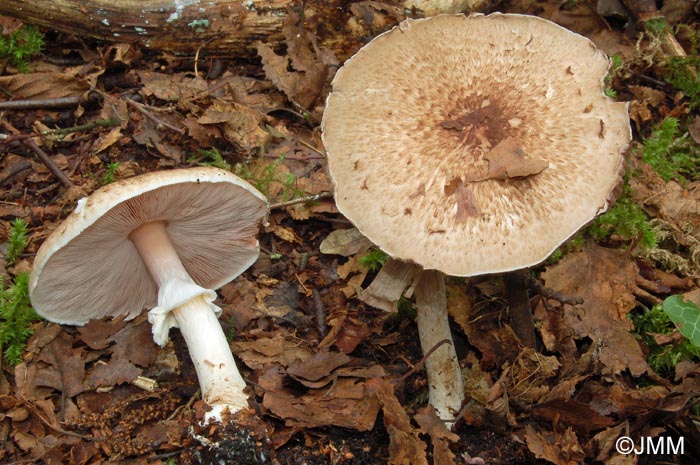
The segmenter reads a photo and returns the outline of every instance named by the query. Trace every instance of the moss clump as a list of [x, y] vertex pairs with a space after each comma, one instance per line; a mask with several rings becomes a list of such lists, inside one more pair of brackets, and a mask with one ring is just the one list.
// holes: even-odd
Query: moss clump
[[29, 273], [19, 273], [7, 288], [0, 278], [0, 342], [5, 358], [13, 365], [17, 365], [21, 360], [21, 355], [24, 350], [27, 340], [33, 333], [32, 324], [39, 320], [30, 303], [28, 288]]
[[675, 367], [679, 362], [687, 360], [694, 361], [700, 360], [700, 347], [694, 346], [689, 339], [683, 338], [672, 340], [665, 344], [658, 344], [658, 335], [669, 335], [677, 329], [661, 305], [656, 305], [650, 309], [646, 309], [639, 313], [631, 313], [630, 315], [635, 327], [634, 331], [637, 336], [645, 345], [648, 351], [647, 360], [651, 368], [661, 376], [666, 376], [672, 374]]
[[622, 193], [613, 207], [596, 219], [587, 229], [587, 233], [596, 240], [606, 240], [614, 237], [618, 240], [628, 241], [634, 243], [643, 249], [650, 249], [656, 247], [658, 241], [652, 226], [645, 212], [631, 197], [631, 189], [628, 182], [628, 176], [625, 176]]
[[44, 44], [43, 36], [35, 27], [24, 25], [7, 36], [0, 36], [0, 58], [7, 59], [21, 72], [28, 72], [28, 62], [35, 54], [39, 53]]
[[642, 150], [642, 160], [650, 165], [660, 177], [666, 181], [673, 179], [683, 181], [687, 179], [692, 180], [698, 177], [697, 173], [700, 166], [700, 151], [697, 145], [689, 139], [688, 135], [682, 133], [679, 120], [672, 117], [667, 117], [654, 128], [650, 137], [645, 140]]

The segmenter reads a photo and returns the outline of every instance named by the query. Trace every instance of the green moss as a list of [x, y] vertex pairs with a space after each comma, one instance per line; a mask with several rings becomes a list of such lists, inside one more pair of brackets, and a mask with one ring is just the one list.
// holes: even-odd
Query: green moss
[[654, 335], [663, 335], [670, 334], [677, 329], [661, 305], [657, 305], [640, 313], [631, 313], [630, 315], [635, 327], [634, 331], [637, 336], [646, 346], [648, 350], [647, 360], [651, 368], [660, 375], [666, 376], [671, 374], [678, 363], [685, 360], [696, 361], [700, 360], [700, 348], [693, 345], [690, 340], [684, 338], [662, 345], [657, 343]]
[[227, 171], [231, 171], [231, 165], [225, 161], [221, 153], [215, 148], [209, 149], [199, 149], [199, 157], [193, 156], [188, 159], [188, 162], [195, 163], [200, 166], [211, 166], [226, 170]]
[[372, 272], [378, 271], [386, 262], [390, 258], [387, 254], [377, 247], [373, 247], [364, 255], [359, 259], [359, 264], [367, 269]]
[[17, 67], [20, 72], [28, 72], [28, 61], [40, 51], [44, 44], [43, 36], [35, 27], [24, 25], [14, 31], [6, 37], [0, 36], [0, 58], [9, 59], [13, 65]]
[[700, 166], [700, 151], [696, 143], [690, 140], [687, 135], [682, 133], [679, 120], [668, 116], [654, 128], [650, 137], [645, 140], [642, 150], [642, 160], [650, 165], [663, 180], [667, 181], [674, 179], [679, 180], [694, 179], [698, 177], [697, 173]]
[[552, 265], [557, 263], [563, 258], [567, 255], [572, 252], [580, 249], [584, 244], [586, 240], [586, 236], [579, 232], [555, 250], [550, 256], [547, 260], [547, 265]]
[[104, 174], [100, 180], [101, 184], [104, 185], [109, 184], [115, 181], [115, 177], [119, 167], [121, 163], [117, 162], [107, 163], [106, 169]]
[[614, 205], [605, 213], [599, 216], [587, 229], [587, 233], [596, 240], [604, 240], [615, 236], [621, 240], [633, 242], [643, 249], [651, 249], [657, 245], [657, 238], [646, 214], [640, 206], [634, 202], [631, 196], [631, 189], [626, 175], [622, 193]]
[[[270, 199], [271, 187], [276, 184], [282, 187], [281, 195], [279, 200], [285, 201], [295, 197], [300, 197], [306, 194], [303, 190], [296, 188], [296, 177], [293, 173], [283, 172], [280, 167], [286, 158], [282, 155], [271, 163], [265, 164], [261, 170], [251, 169], [249, 165], [245, 163], [238, 163], [234, 168], [234, 173], [252, 184], [257, 189]], [[262, 161], [263, 152], [261, 152], [258, 162]]]
[[28, 290], [29, 273], [19, 273], [7, 289], [0, 278], [0, 343], [5, 357], [13, 366], [21, 362], [21, 355], [25, 348], [27, 339], [33, 334], [32, 324], [40, 319], [31, 307]]
[[690, 110], [696, 110], [700, 109], [700, 58], [699, 54], [700, 46], [700, 31], [693, 31], [689, 29], [690, 33], [691, 49], [687, 56], [678, 56], [668, 57], [665, 63], [666, 71], [664, 74], [665, 79], [677, 89], [684, 93], [689, 100]]
[[8, 236], [8, 248], [5, 256], [5, 260], [8, 265], [13, 265], [23, 252], [28, 242], [27, 234], [28, 230], [28, 225], [22, 218], [16, 218], [11, 224], [10, 230]]

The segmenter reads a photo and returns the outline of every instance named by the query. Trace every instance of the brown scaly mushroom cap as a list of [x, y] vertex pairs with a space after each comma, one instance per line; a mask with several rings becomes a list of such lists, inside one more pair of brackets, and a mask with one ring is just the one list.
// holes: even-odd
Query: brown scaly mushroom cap
[[392, 256], [460, 277], [521, 269], [541, 262], [571, 235], [608, 207], [608, 198], [619, 180], [623, 162], [622, 153], [632, 139], [626, 103], [615, 102], [603, 94], [603, 79], [610, 61], [590, 40], [539, 17], [510, 14], [492, 14], [488, 16], [441, 15], [428, 19], [408, 20], [367, 44], [336, 73], [321, 125], [338, 209], [375, 243]]

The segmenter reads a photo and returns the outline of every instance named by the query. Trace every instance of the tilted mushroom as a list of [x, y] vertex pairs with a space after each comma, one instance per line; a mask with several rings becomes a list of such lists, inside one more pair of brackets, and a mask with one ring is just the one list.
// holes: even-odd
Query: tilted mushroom
[[[626, 103], [615, 102], [603, 95], [603, 79], [610, 61], [590, 40], [543, 19], [525, 15], [493, 14], [486, 16], [442, 15], [427, 19], [408, 20], [374, 39], [343, 65], [334, 78], [322, 122], [323, 137], [338, 208], [361, 232], [404, 266], [389, 263], [384, 268], [403, 284], [413, 274], [418, 313], [417, 323], [424, 352], [445, 338], [451, 341], [447, 317], [443, 275], [470, 276], [511, 271], [538, 264], [580, 228], [608, 207], [609, 196], [620, 180], [624, 152], [631, 139]], [[431, 403], [443, 419], [454, 419], [464, 397], [460, 369], [453, 345], [440, 346], [426, 362]]]
[[246, 182], [229, 172], [214, 168], [193, 168], [150, 173], [107, 185], [80, 202], [74, 211], [42, 245], [34, 262], [29, 288], [32, 303], [38, 314], [51, 321], [63, 324], [83, 325], [91, 319], [122, 315], [130, 320], [147, 307], [155, 341], [162, 346], [167, 342], [170, 327], [180, 327], [198, 376], [203, 400], [212, 407], [207, 419], [219, 420], [226, 409], [232, 414], [248, 407], [244, 381], [238, 371], [225, 336], [217, 319], [220, 309], [213, 302], [216, 297], [215, 289], [231, 281], [254, 263], [260, 253], [256, 236], [259, 224], [266, 218], [268, 208], [266, 198]]

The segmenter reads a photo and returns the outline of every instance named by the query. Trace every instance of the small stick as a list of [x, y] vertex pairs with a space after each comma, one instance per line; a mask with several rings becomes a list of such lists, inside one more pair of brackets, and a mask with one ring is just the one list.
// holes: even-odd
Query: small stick
[[72, 187], [74, 185], [61, 169], [57, 167], [50, 158], [33, 140], [27, 138], [23, 143], [34, 152], [37, 156], [44, 164], [55, 177], [59, 179], [64, 186], [68, 188]]
[[270, 205], [270, 209], [278, 209], [283, 208], [297, 204], [311, 202], [320, 200], [326, 198], [332, 197], [332, 192], [321, 192], [321, 193], [308, 196], [301, 197], [287, 201], [278, 203], [274, 203]]
[[6, 172], [2, 174], [6, 175], [0, 179], [0, 187], [4, 184], [9, 180], [18, 174], [32, 167], [32, 164], [26, 160], [22, 160], [21, 162], [17, 163]]
[[326, 323], [326, 309], [322, 301], [320, 294], [317, 289], [313, 288], [313, 292], [314, 314], [318, 329], [320, 337], [323, 338], [328, 334], [328, 329]]
[[76, 107], [81, 103], [81, 96], [72, 96], [70, 97], [65, 97], [49, 99], [21, 100], [12, 100], [0, 102], [0, 110], [48, 109], [51, 108], [67, 108]]
[[131, 106], [139, 111], [145, 116], [159, 126], [162, 126], [175, 132], [179, 134], [184, 134], [185, 130], [177, 127], [159, 119], [149, 111], [146, 108], [146, 106], [131, 99], [126, 99], [127, 104]]
[[443, 344], [450, 344], [453, 342], [447, 339], [443, 339], [436, 344], [429, 350], [425, 353], [423, 357], [406, 373], [400, 377], [392, 381], [392, 384], [396, 385], [402, 382], [414, 373], [416, 372], [423, 366], [430, 355]]
[[584, 303], [584, 299], [578, 296], [574, 297], [566, 295], [560, 292], [542, 285], [536, 280], [529, 276], [527, 276], [527, 284], [531, 287], [543, 297], [549, 299], [555, 300], [563, 304], [576, 305], [580, 305]]
[[20, 141], [37, 137], [50, 136], [64, 136], [73, 133], [87, 131], [97, 127], [111, 127], [118, 126], [122, 123], [116, 119], [108, 119], [106, 120], [98, 120], [86, 124], [65, 128], [44, 130], [37, 133], [21, 134], [12, 135], [0, 134], [0, 142], [5, 143], [15, 141]]

